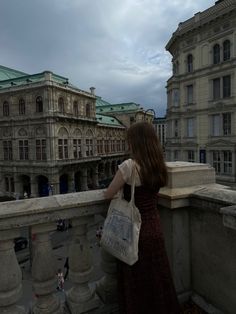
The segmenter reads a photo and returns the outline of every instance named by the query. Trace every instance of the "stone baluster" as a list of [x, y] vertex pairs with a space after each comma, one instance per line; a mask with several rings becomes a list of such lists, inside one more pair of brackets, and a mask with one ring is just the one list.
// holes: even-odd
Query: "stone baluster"
[[99, 306], [100, 302], [96, 296], [94, 290], [89, 285], [89, 281], [91, 278], [93, 267], [91, 261], [90, 247], [87, 238], [87, 224], [92, 221], [93, 217], [82, 217], [77, 219], [73, 219], [72, 223], [73, 227], [73, 240], [70, 246], [69, 253], [69, 264], [70, 268], [69, 273], [69, 277], [74, 285], [68, 293], [66, 293], [66, 302], [72, 314], [76, 314], [85, 313], [94, 309]]
[[116, 258], [111, 255], [101, 248], [101, 267], [105, 274], [96, 284], [96, 292], [105, 304], [109, 304], [116, 303], [117, 301], [117, 262]]
[[16, 303], [20, 298], [22, 294], [22, 274], [16, 256], [14, 248], [14, 243], [13, 239], [18, 236], [19, 236], [19, 232], [16, 230], [8, 230], [6, 231], [0, 231], [0, 267], [1, 265], [0, 274], [0, 313], [9, 314], [25, 314], [26, 312], [24, 308], [17, 305]]
[[34, 291], [37, 298], [36, 302], [33, 306], [33, 314], [63, 314], [62, 306], [59, 299], [55, 294], [57, 283], [55, 261], [52, 250], [50, 237], [49, 232], [55, 230], [56, 225], [47, 223], [49, 224], [43, 224], [32, 226], [32, 233], [35, 238], [34, 252], [32, 268], [33, 286]]

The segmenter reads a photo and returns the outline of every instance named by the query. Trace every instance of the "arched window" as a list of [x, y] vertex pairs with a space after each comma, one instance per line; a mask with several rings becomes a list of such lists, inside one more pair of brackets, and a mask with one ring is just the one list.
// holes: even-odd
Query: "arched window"
[[23, 98], [22, 97], [19, 101], [19, 115], [25, 115], [25, 102]]
[[3, 104], [3, 116], [9, 116], [9, 104], [6, 100]]
[[86, 117], [90, 117], [91, 113], [91, 111], [90, 104], [86, 104]]
[[43, 112], [43, 101], [41, 96], [38, 96], [36, 99], [36, 112]]
[[213, 64], [217, 64], [220, 63], [220, 46], [219, 44], [215, 44], [213, 48]]
[[63, 113], [64, 115], [64, 100], [61, 96], [58, 100], [58, 109], [59, 113]]
[[192, 72], [193, 70], [193, 58], [192, 54], [189, 54], [187, 57], [187, 72]]
[[225, 40], [223, 43], [223, 61], [229, 60], [230, 58], [230, 42], [229, 40]]
[[77, 117], [79, 112], [78, 109], [78, 102], [76, 101], [74, 101], [73, 106], [73, 112], [74, 116], [76, 116]]

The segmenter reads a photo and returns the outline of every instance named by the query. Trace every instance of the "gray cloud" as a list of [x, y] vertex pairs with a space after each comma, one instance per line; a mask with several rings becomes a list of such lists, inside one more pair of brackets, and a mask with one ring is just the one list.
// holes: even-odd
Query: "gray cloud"
[[168, 0], [164, 2], [160, 0], [36, 0], [3, 0], [0, 4], [1, 17], [0, 22], [1, 54], [0, 64], [30, 73], [36, 73], [45, 70], [50, 70], [60, 75], [68, 77], [72, 83], [83, 89], [88, 90], [90, 86], [96, 86], [96, 93], [112, 103], [133, 101], [139, 103], [145, 108], [154, 108], [159, 116], [165, 114], [166, 102], [166, 93], [165, 89], [166, 81], [171, 74], [171, 57], [165, 50], [165, 46], [180, 22], [192, 17], [195, 12], [202, 11], [214, 4], [214, 0], [199, 0], [194, 2], [190, 0]]

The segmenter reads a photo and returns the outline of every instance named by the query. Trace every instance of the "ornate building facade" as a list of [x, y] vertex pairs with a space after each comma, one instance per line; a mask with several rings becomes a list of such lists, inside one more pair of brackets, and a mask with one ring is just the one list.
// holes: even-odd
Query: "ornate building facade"
[[236, 0], [222, 0], [216, 2], [215, 5], [202, 12], [198, 12], [191, 18], [181, 23], [173, 34], [166, 47], [173, 57], [173, 74], [167, 83], [168, 102], [167, 107], [167, 131], [166, 156], [169, 161], [180, 160], [194, 162], [209, 163], [214, 166], [218, 179], [230, 182], [236, 181], [236, 64]]
[[126, 127], [114, 117], [108, 116], [102, 114], [96, 115], [96, 102], [97, 98], [94, 94], [94, 88], [90, 88], [91, 92], [86, 92], [70, 84], [68, 79], [48, 71], [31, 75], [1, 66], [0, 67], [0, 179], [0, 194], [18, 198], [44, 196], [55, 194], [86, 190], [98, 187], [105, 180], [110, 179], [115, 172], [118, 164], [124, 159], [126, 154], [125, 133]]

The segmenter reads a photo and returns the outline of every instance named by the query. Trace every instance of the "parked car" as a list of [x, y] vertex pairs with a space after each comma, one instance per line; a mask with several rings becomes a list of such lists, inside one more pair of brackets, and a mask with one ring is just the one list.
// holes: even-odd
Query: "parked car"
[[28, 240], [24, 237], [18, 237], [14, 239], [15, 247], [14, 246], [16, 252], [17, 251], [24, 249], [28, 246]]

